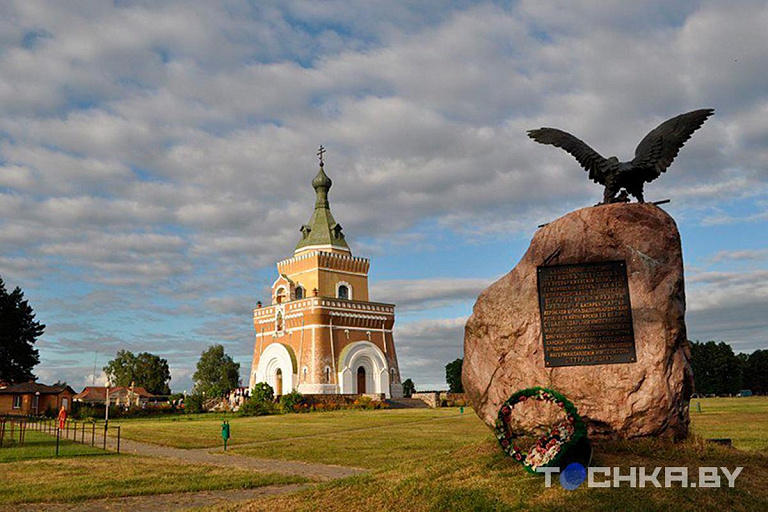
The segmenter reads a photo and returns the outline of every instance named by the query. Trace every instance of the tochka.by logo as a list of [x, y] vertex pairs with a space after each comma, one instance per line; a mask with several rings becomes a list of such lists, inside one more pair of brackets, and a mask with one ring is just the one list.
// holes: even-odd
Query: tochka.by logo
[[[631, 467], [624, 469], [617, 467], [593, 467], [585, 468], [581, 463], [571, 463], [561, 472], [559, 467], [539, 467], [536, 471], [545, 475], [545, 487], [552, 487], [552, 475], [558, 473], [561, 486], [567, 490], [575, 490], [586, 481], [589, 488], [630, 487], [671, 487], [676, 483], [682, 487], [719, 488], [725, 481], [732, 489], [743, 467], [737, 467], [732, 471], [725, 467], [698, 467], [698, 480], [689, 480], [689, 472], [687, 467], [656, 467], [649, 471], [646, 467]], [[724, 478], [721, 478], [721, 471]]]

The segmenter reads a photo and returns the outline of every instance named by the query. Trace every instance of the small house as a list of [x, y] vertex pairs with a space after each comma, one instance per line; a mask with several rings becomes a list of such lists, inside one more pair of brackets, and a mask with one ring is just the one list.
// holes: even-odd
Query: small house
[[75, 394], [74, 390], [66, 384], [49, 386], [32, 381], [0, 387], [0, 414], [37, 415], [41, 415], [50, 409], [56, 411], [63, 407], [67, 410], [71, 409], [72, 400]]
[[[138, 386], [129, 387], [117, 386], [109, 388], [109, 401], [111, 406], [136, 407], [140, 407], [151, 401], [155, 396], [142, 387]], [[107, 388], [102, 386], [87, 386], [81, 392], [74, 396], [74, 400], [88, 404], [95, 405], [102, 405], [106, 402]]]

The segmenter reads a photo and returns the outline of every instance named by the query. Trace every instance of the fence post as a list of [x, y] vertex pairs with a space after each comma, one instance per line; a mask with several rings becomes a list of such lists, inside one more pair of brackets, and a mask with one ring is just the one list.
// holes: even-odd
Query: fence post
[[60, 439], [61, 429], [57, 429], [56, 442], [56, 455], [58, 458], [59, 454], [59, 447]]
[[108, 427], [108, 423], [106, 421], [104, 426], [103, 443], [103, 449], [106, 450], [107, 431]]
[[91, 445], [92, 447], [95, 446], [95, 429], [96, 423], [94, 422], [92, 422], [92, 434]]
[[121, 433], [121, 428], [118, 424], [117, 429], [117, 452], [119, 455], [120, 451], [120, 447]]

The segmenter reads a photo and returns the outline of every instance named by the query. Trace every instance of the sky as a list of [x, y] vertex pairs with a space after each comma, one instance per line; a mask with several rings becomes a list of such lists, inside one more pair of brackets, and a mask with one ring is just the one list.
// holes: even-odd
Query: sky
[[506, 2], [291, 1], [67, 2], [23, 0], [0, 3], [0, 274], [9, 289], [19, 285], [47, 331], [37, 343], [42, 361], [35, 371], [43, 383], [65, 380], [76, 388], [105, 381], [101, 368], [121, 349], [154, 352], [169, 361], [174, 391], [190, 390], [199, 353], [220, 342], [248, 376], [254, 340], [252, 311], [258, 299], [267, 303], [278, 260], [289, 257], [313, 209], [317, 146], [324, 145], [332, 209], [355, 255], [371, 258], [371, 300], [397, 304], [395, 336], [402, 378], [412, 378], [418, 389], [445, 389], [445, 364], [462, 355], [463, 326], [480, 291], [516, 266], [538, 225], [599, 201], [603, 192], [566, 152], [528, 140], [525, 130], [551, 125], [575, 134], [604, 155], [630, 160], [641, 137], [668, 117], [703, 107], [717, 111], [687, 143], [668, 172], [646, 187], [646, 200], [672, 199], [664, 208], [676, 219], [684, 248], [689, 339], [728, 341], [740, 353], [768, 348], [768, 23], [768, 2], [545, 0]]

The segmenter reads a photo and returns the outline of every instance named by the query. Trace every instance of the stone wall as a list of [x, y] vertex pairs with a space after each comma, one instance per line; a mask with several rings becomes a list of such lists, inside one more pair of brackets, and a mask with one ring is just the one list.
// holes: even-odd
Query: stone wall
[[411, 398], [421, 400], [431, 407], [436, 408], [441, 406], [440, 392], [418, 392], [412, 394]]

